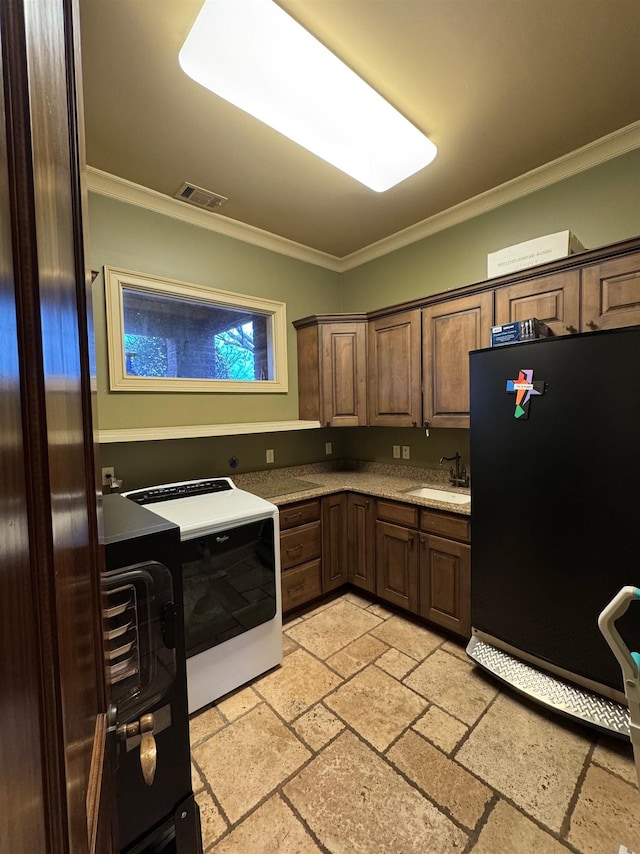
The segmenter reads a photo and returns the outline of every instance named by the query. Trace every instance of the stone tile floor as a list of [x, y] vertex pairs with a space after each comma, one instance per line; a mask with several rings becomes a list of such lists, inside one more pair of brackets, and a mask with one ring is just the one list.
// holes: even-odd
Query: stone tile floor
[[462, 645], [351, 591], [285, 624], [283, 665], [191, 718], [193, 784], [201, 814], [205, 851], [217, 854], [299, 854], [330, 851], [334, 854], [438, 854], [442, 852], [473, 852], [477, 854], [619, 854], [623, 846], [640, 854], [640, 800], [630, 746], [554, 716], [504, 689], [470, 663]]

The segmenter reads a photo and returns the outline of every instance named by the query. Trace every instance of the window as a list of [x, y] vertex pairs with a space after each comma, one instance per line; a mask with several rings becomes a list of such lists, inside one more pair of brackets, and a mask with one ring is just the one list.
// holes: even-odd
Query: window
[[284, 303], [105, 267], [105, 279], [110, 386], [111, 390], [166, 391], [287, 392], [286, 347], [286, 312]]

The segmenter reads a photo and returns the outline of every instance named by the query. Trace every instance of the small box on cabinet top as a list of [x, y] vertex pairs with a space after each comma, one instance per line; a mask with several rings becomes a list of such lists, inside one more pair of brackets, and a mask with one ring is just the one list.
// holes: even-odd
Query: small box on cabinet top
[[585, 248], [575, 236], [568, 230], [543, 236], [505, 248], [487, 255], [487, 277], [491, 278], [508, 274], [523, 269], [566, 257], [577, 252], [582, 252]]
[[531, 318], [524, 320], [516, 321], [492, 327], [491, 330], [491, 347], [521, 342], [550, 336], [552, 333], [550, 327], [545, 323], [535, 318]]

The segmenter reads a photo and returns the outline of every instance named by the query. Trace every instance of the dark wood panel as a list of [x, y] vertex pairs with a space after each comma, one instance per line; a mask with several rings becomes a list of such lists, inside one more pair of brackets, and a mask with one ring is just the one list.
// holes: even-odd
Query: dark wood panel
[[554, 335], [563, 335], [577, 332], [580, 328], [580, 273], [577, 269], [536, 278], [520, 283], [496, 289], [495, 320], [496, 325], [534, 317], [545, 322], [552, 330]]
[[606, 261], [599, 264], [585, 267], [582, 272], [582, 290], [583, 310], [582, 325], [583, 331], [592, 331], [640, 324], [640, 252], [632, 255]]
[[321, 420], [320, 383], [319, 344], [319, 331], [317, 326], [310, 326], [299, 329], [297, 335], [298, 389], [299, 411], [299, 418], [303, 420]]
[[280, 509], [280, 529], [285, 530], [289, 528], [310, 522], [320, 520], [321, 508], [320, 499], [286, 505]]
[[[2, 137], [2, 333], [0, 374], [3, 499], [0, 508], [1, 611], [3, 628], [2, 685], [2, 778], [6, 783], [0, 796], [3, 815], [12, 819], [0, 823], [0, 849], [14, 854], [86, 852], [89, 848], [87, 804], [91, 802], [91, 758], [97, 721], [107, 709], [100, 632], [99, 575], [89, 382], [80, 174], [83, 158], [78, 125], [76, 15], [72, 3], [59, 0], [38, 4], [9, 0], [0, 5], [4, 92], [9, 94], [3, 105], [8, 144]], [[91, 825], [91, 836], [104, 852], [110, 849], [110, 812], [107, 808], [105, 832], [99, 822]], [[12, 550], [5, 563], [2, 551], [8, 544]]]
[[450, 300], [423, 309], [422, 361], [423, 379], [423, 418], [430, 426], [447, 428], [469, 427], [469, 352], [490, 345], [490, 332], [493, 321], [493, 295], [490, 291]]
[[419, 510], [417, 506], [398, 502], [394, 502], [383, 500], [378, 500], [376, 514], [378, 519], [407, 527], [415, 528], [418, 526]]
[[471, 629], [470, 547], [464, 544], [429, 535], [421, 535], [420, 542], [420, 614], [430, 620], [464, 637], [469, 637]]
[[367, 328], [366, 323], [336, 323], [321, 326], [322, 414], [322, 421], [333, 426], [362, 426], [367, 424]]
[[348, 577], [349, 582], [369, 592], [375, 592], [375, 529], [374, 500], [364, 495], [349, 493], [347, 501], [348, 525], [348, 547], [347, 551]]
[[319, 596], [322, 591], [321, 586], [321, 562], [319, 558], [283, 572], [281, 580], [282, 594], [282, 605], [284, 613], [294, 609]]
[[404, 312], [369, 322], [368, 345], [368, 378], [369, 424], [373, 426], [416, 426], [422, 419], [421, 391], [420, 312], [416, 311]]
[[471, 531], [471, 521], [469, 516], [461, 516], [427, 509], [421, 511], [421, 522], [420, 526], [423, 531], [469, 542]]
[[419, 606], [418, 595], [418, 536], [417, 532], [381, 521], [376, 521], [376, 592], [378, 596], [413, 613], [418, 613]]
[[321, 523], [318, 521], [293, 528], [281, 534], [280, 542], [281, 554], [281, 566], [283, 570], [301, 563], [308, 561], [321, 555]]
[[346, 493], [339, 493], [322, 498], [322, 542], [323, 592], [328, 592], [346, 583], [348, 579], [347, 560], [347, 498]]

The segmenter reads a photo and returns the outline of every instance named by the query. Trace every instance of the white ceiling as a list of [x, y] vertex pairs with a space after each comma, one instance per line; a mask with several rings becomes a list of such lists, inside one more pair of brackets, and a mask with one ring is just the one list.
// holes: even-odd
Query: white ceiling
[[188, 181], [230, 198], [214, 217], [228, 218], [340, 258], [362, 249], [611, 134], [640, 120], [640, 0], [277, 0], [285, 8], [429, 136], [439, 149], [433, 164], [385, 193], [374, 193], [198, 85], [180, 70], [177, 54], [201, 6], [201, 0], [80, 0], [87, 165], [171, 197]]

